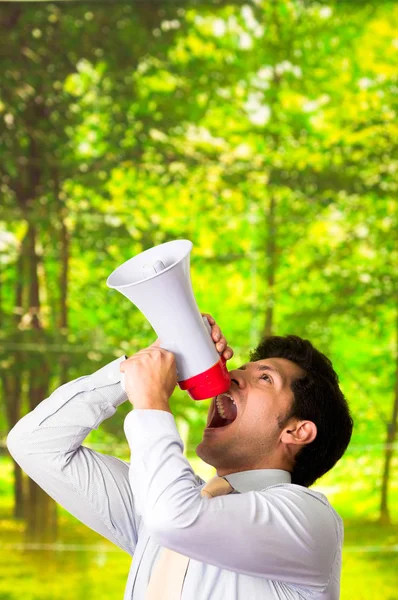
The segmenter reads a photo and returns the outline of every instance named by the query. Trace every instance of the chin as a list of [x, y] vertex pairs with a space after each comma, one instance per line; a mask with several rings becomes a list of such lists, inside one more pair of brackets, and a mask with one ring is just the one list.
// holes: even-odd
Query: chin
[[213, 467], [217, 470], [221, 469], [226, 468], [225, 461], [225, 453], [219, 449], [210, 448], [206, 443], [202, 441], [196, 448], [196, 455], [205, 463]]
[[208, 447], [206, 445], [204, 441], [200, 442], [195, 451], [197, 456], [204, 462], [216, 468], [217, 466], [217, 461], [213, 451]]
[[203, 447], [204, 442], [203, 441], [199, 443], [195, 450], [196, 455], [202, 460], [207, 463], [210, 464], [206, 459], [206, 454], [207, 454]]

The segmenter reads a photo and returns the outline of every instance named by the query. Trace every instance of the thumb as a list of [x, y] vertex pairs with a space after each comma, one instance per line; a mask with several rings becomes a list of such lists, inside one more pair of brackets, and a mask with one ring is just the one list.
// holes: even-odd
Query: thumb
[[160, 339], [158, 338], [148, 347], [159, 347], [161, 343]]

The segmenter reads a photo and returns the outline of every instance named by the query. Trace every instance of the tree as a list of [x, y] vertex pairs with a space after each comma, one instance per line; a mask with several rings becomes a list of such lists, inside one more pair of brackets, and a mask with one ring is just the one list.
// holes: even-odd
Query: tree
[[[2, 160], [0, 172], [3, 200], [1, 217], [11, 229], [15, 229], [20, 251], [17, 261], [21, 272], [7, 273], [3, 283], [7, 300], [3, 305], [3, 321], [9, 339], [14, 338], [21, 349], [32, 343], [35, 347], [32, 352], [15, 352], [7, 372], [1, 377], [10, 429], [19, 418], [24, 398], [29, 399], [28, 409], [32, 410], [47, 394], [52, 383], [65, 381], [78, 365], [82, 367], [82, 351], [62, 353], [60, 363], [54, 363], [42, 349], [60, 344], [71, 346], [70, 341], [77, 334], [70, 332], [68, 314], [68, 273], [71, 235], [79, 235], [80, 229], [71, 232], [70, 223], [74, 213], [68, 191], [78, 188], [91, 191], [93, 209], [103, 183], [102, 174], [117, 167], [124, 160], [132, 160], [137, 166], [142, 162], [153, 123], [159, 121], [159, 113], [152, 115], [138, 99], [139, 93], [132, 76], [143, 54], [160, 59], [167, 54], [176, 32], [175, 26], [164, 27], [159, 40], [159, 27], [189, 10], [190, 3], [184, 3], [183, 10], [178, 4], [149, 2], [135, 6], [89, 7], [77, 4], [70, 12], [58, 4], [26, 6], [19, 4], [2, 8], [0, 20], [3, 31], [3, 73], [1, 79], [1, 110], [4, 115], [4, 127], [1, 132]], [[27, 504], [28, 536], [32, 539], [53, 539], [55, 535], [55, 506], [33, 481], [29, 481]], [[105, 227], [95, 232], [86, 226], [79, 239], [80, 245], [88, 251], [96, 236], [100, 251], [106, 251]], [[23, 515], [21, 473], [16, 466], [16, 514]], [[92, 152], [78, 140], [86, 131], [96, 138], [96, 149]], [[145, 246], [153, 245], [152, 228], [143, 227], [140, 233], [140, 242]], [[129, 140], [125, 132], [131, 132], [131, 116], [141, 124], [141, 134]], [[126, 240], [129, 231], [123, 223], [114, 238]], [[13, 305], [8, 290], [15, 284], [17, 305]], [[90, 115], [93, 101], [98, 103], [95, 118]], [[104, 219], [106, 215], [106, 199], [101, 198]], [[21, 372], [27, 384], [25, 393], [21, 386]], [[170, 115], [160, 115], [166, 127]], [[176, 123], [179, 118], [177, 106], [172, 122]], [[15, 333], [15, 313], [19, 331]], [[117, 32], [115, 38], [108, 33], [112, 31]], [[87, 346], [93, 340], [85, 338]], [[226, 5], [222, 0], [217, 7]]]

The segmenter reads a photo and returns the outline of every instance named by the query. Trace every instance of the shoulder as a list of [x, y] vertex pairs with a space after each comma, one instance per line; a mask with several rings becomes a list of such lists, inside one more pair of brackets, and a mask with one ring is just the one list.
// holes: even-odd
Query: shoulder
[[295, 542], [302, 558], [307, 557], [308, 561], [322, 576], [324, 582], [328, 581], [334, 567], [337, 563], [341, 554], [343, 539], [343, 527], [341, 518], [323, 494], [295, 484], [281, 484], [267, 488], [261, 492], [266, 501], [264, 506], [272, 507], [270, 511], [278, 528], [291, 542], [291, 547]]
[[325, 495], [317, 491], [294, 484], [280, 484], [265, 489], [262, 493], [272, 505], [282, 513], [289, 516], [291, 520], [299, 522], [316, 538], [322, 538], [323, 542], [329, 541], [339, 546], [342, 544], [343, 532], [343, 523], [341, 517], [334, 509]]
[[297, 500], [303, 506], [307, 505], [312, 508], [317, 507], [318, 510], [329, 512], [335, 516], [337, 520], [342, 520], [331, 504], [326, 496], [320, 492], [299, 485], [286, 483], [284, 484], [277, 484], [264, 489], [263, 493], [270, 497], [284, 499], [287, 501]]

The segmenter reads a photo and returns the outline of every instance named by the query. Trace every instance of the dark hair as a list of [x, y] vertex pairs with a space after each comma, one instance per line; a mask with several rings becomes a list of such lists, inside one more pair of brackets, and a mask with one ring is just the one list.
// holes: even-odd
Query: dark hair
[[311, 486], [316, 480], [332, 468], [345, 452], [351, 438], [353, 423], [347, 402], [339, 386], [339, 380], [330, 360], [313, 346], [309, 341], [293, 335], [283, 336], [271, 336], [264, 338], [250, 355], [250, 361], [256, 361], [268, 358], [282, 358], [290, 360], [306, 371], [305, 376], [297, 379], [291, 385], [294, 398], [290, 412], [284, 418], [281, 427], [292, 417], [310, 420], [317, 426], [317, 435], [314, 441], [303, 447], [297, 454], [291, 475], [293, 483], [307, 487]]

